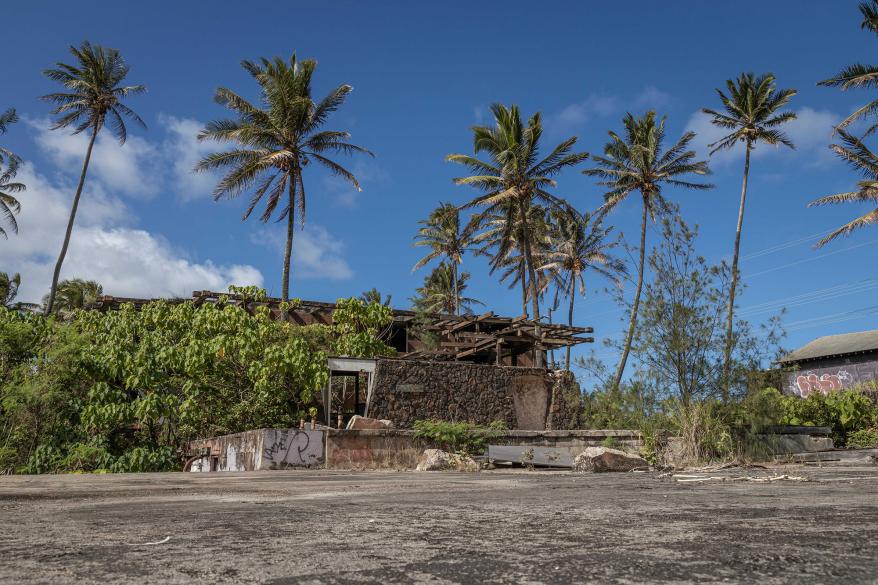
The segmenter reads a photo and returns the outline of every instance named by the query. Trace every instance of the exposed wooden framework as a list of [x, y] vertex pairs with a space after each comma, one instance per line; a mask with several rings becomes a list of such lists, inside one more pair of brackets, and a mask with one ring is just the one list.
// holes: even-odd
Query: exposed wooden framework
[[[433, 346], [428, 346], [408, 332], [418, 315], [413, 311], [393, 310], [394, 323], [386, 333], [387, 340], [392, 338], [401, 358], [441, 360], [460, 360], [511, 365], [530, 365], [535, 351], [547, 351], [594, 341], [591, 327], [580, 327], [532, 321], [523, 316], [513, 317], [498, 316], [489, 311], [480, 315], [455, 315], [439, 314], [431, 315], [432, 323], [422, 327], [436, 336], [438, 343]], [[292, 309], [282, 313], [280, 309], [281, 299], [268, 297], [257, 302], [235, 294], [227, 294], [208, 291], [194, 291], [191, 299], [195, 304], [216, 303], [222, 300], [239, 305], [246, 301], [248, 311], [258, 306], [268, 306], [273, 317], [304, 325], [316, 323], [330, 323], [335, 304], [315, 301], [301, 301]], [[100, 310], [114, 310], [127, 303], [139, 306], [155, 300], [107, 296], [100, 296], [91, 307]], [[189, 299], [170, 299], [166, 302], [178, 303]]]

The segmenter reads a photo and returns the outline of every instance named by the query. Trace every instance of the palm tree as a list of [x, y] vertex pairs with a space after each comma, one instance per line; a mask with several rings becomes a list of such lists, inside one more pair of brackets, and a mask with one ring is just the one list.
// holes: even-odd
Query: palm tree
[[25, 309], [29, 310], [37, 307], [34, 304], [14, 301], [19, 291], [21, 283], [21, 276], [17, 272], [10, 277], [8, 273], [4, 272], [0, 272], [0, 306], [10, 310], [18, 311]]
[[[460, 216], [458, 208], [450, 203], [441, 203], [438, 207], [431, 212], [427, 219], [419, 222], [422, 226], [415, 237], [415, 246], [425, 246], [429, 248], [429, 252], [414, 265], [413, 271], [419, 269], [435, 259], [441, 259], [449, 263], [454, 274], [452, 281], [456, 285], [458, 281], [457, 273], [464, 254], [469, 248], [472, 242], [472, 224], [468, 224], [462, 231], [460, 225]], [[455, 307], [452, 312], [459, 316], [459, 307]], [[458, 296], [455, 292], [454, 299]]]
[[90, 136], [63, 243], [53, 274], [53, 278], [46, 306], [47, 312], [52, 313], [60, 273], [67, 251], [94, 144], [100, 131], [107, 125], [120, 144], [124, 144], [127, 137], [126, 118], [145, 128], [145, 123], [135, 112], [121, 102], [124, 98], [145, 92], [144, 85], [121, 86], [130, 70], [118, 50], [90, 44], [87, 40], [78, 47], [70, 46], [70, 51], [77, 62], [76, 66], [58, 62], [55, 69], [48, 69], [43, 72], [48, 78], [64, 85], [65, 92], [44, 95], [42, 99], [57, 104], [52, 112], [57, 118], [51, 129], [73, 128], [73, 135], [88, 131]]
[[[560, 143], [544, 158], [540, 159], [539, 150], [542, 127], [540, 114], [536, 113], [524, 124], [517, 106], [508, 107], [495, 103], [491, 108], [495, 121], [495, 127], [473, 126], [475, 155], [485, 151], [491, 162], [485, 162], [473, 156], [461, 154], [450, 154], [445, 159], [468, 166], [473, 175], [455, 179], [455, 184], [472, 186], [484, 193], [466, 203], [465, 207], [480, 206], [488, 207], [505, 200], [512, 202], [516, 207], [522, 226], [522, 238], [518, 245], [523, 256], [530, 294], [533, 319], [538, 323], [540, 319], [539, 296], [532, 242], [529, 236], [528, 221], [528, 210], [536, 201], [553, 208], [568, 208], [567, 202], [549, 193], [547, 189], [556, 185], [553, 177], [566, 168], [577, 165], [588, 157], [587, 153], [578, 153], [571, 151], [578, 138], [572, 137]], [[537, 340], [535, 367], [543, 367], [543, 357], [539, 347], [540, 329], [538, 324], [535, 328]]]
[[713, 185], [693, 182], [681, 178], [689, 174], [706, 175], [710, 173], [707, 161], [697, 161], [695, 152], [687, 149], [695, 136], [694, 132], [687, 132], [670, 148], [663, 150], [666, 116], [657, 123], [655, 112], [651, 110], [638, 119], [629, 113], [623, 118], [624, 132], [621, 136], [610, 130], [610, 141], [605, 145], [602, 156], [594, 156], [598, 166], [584, 171], [585, 175], [600, 178], [599, 184], [609, 188], [599, 213], [604, 214], [613, 210], [635, 192], [640, 192], [642, 203], [642, 212], [637, 284], [632, 306], [629, 325], [620, 359], [614, 378], [614, 387], [619, 388], [627, 361], [636, 325], [644, 274], [647, 223], [650, 218], [654, 221], [657, 215], [670, 212], [672, 207], [662, 194], [662, 185], [696, 189], [710, 189]]
[[[865, 176], [864, 180], [858, 181], [857, 190], [823, 197], [810, 203], [808, 207], [851, 202], [878, 203], [878, 156], [865, 146], [861, 140], [840, 129], [842, 145], [836, 144], [830, 145], [831, 149], [841, 158], [848, 162], [857, 171]], [[818, 242], [817, 247], [821, 247], [842, 235], [847, 235], [860, 228], [869, 225], [878, 223], [878, 207], [870, 211], [835, 230]]]
[[[531, 243], [535, 265], [543, 264], [548, 236], [550, 218], [544, 205], [534, 204], [528, 209], [527, 234], [525, 236], [525, 225], [519, 220], [516, 205], [508, 201], [502, 201], [475, 215], [470, 222], [473, 231], [482, 230], [473, 237], [473, 243], [478, 245], [476, 253], [490, 257], [490, 274], [500, 273], [499, 280], [507, 283], [510, 289], [520, 286], [521, 290], [522, 315], [526, 317], [528, 313], [527, 304], [530, 298], [525, 259], [520, 242], [527, 238]], [[536, 269], [538, 290], [542, 292], [549, 282], [544, 270]]]
[[321, 130], [331, 114], [341, 106], [352, 89], [350, 85], [340, 85], [317, 103], [311, 98], [311, 80], [317, 64], [314, 60], [298, 61], [294, 52], [288, 63], [278, 57], [271, 60], [262, 58], [259, 64], [249, 61], [242, 61], [243, 68], [252, 75], [260, 87], [262, 107], [253, 104], [229, 89], [217, 88], [214, 100], [234, 112], [236, 118], [209, 122], [197, 139], [236, 144], [233, 149], [208, 155], [195, 166], [196, 171], [229, 168], [214, 190], [214, 199], [233, 198], [253, 189], [243, 220], [247, 219], [261, 200], [266, 199], [265, 209], [260, 219], [267, 223], [280, 206], [278, 221], [287, 219], [287, 232], [282, 281], [282, 297], [288, 299], [295, 216], [299, 215], [300, 226], [304, 228], [306, 201], [302, 171], [310, 163], [316, 163], [360, 190], [359, 182], [351, 172], [326, 156], [332, 153], [349, 154], [359, 152], [373, 155], [368, 150], [349, 143], [350, 133], [342, 131]]
[[[844, 91], [857, 88], [878, 88], [878, 66], [858, 63], [847, 67], [831, 78], [818, 82], [818, 86], [839, 87]], [[859, 9], [863, 17], [860, 28], [878, 34], [878, 0], [871, 0], [860, 3]], [[836, 128], [845, 129], [857, 120], [871, 116], [878, 113], [878, 99], [874, 99], [856, 110], [839, 124]], [[866, 135], [873, 133], [878, 127], [877, 123], [867, 129]]]
[[778, 127], [796, 118], [796, 113], [789, 111], [780, 111], [798, 91], [791, 89], [776, 89], [775, 78], [771, 73], [757, 77], [751, 73], [743, 73], [735, 80], [727, 80], [728, 95], [720, 89], [716, 90], [724, 108], [723, 113], [706, 107], [701, 110], [710, 117], [712, 124], [730, 132], [721, 139], [709, 145], [711, 155], [721, 150], [731, 149], [741, 142], [745, 148], [743, 179], [733, 253], [723, 365], [723, 398], [728, 399], [731, 382], [730, 378], [731, 358], [733, 343], [733, 325], [736, 289], [739, 275], [738, 267], [741, 236], [748, 185], [751, 151], [758, 142], [775, 146], [782, 145], [792, 148], [796, 147]]
[[[556, 285], [556, 306], [558, 293], [569, 300], [568, 315], [568, 325], [573, 326], [574, 306], [577, 291], [582, 297], [586, 294], [585, 275], [589, 269], [613, 281], [618, 286], [622, 285], [620, 279], [627, 271], [624, 263], [611, 255], [611, 251], [619, 244], [618, 240], [609, 240], [613, 227], [603, 227], [603, 216], [597, 216], [593, 219], [587, 214], [583, 215], [573, 211], [557, 212], [549, 238], [549, 251], [546, 256], [548, 262], [540, 268], [550, 272]], [[571, 347], [567, 346], [566, 352], [565, 370], [570, 370]]]
[[[13, 108], [10, 108], [0, 114], [0, 135], [5, 134], [8, 130], [8, 126], [18, 121], [17, 111]], [[0, 147], [0, 164], [5, 160], [20, 160], [20, 158], [8, 149]]]
[[[18, 227], [15, 216], [20, 210], [20, 203], [13, 194], [23, 192], [26, 186], [21, 183], [11, 182], [17, 173], [21, 159], [10, 150], [0, 147], [0, 210], [13, 232], [17, 233]], [[8, 131], [8, 126], [18, 120], [16, 111], [11, 108], [0, 114], [0, 136]], [[7, 232], [0, 224], [0, 233], [4, 238], [8, 237]]]
[[[6, 169], [2, 167], [3, 161], [0, 156], [0, 212], [5, 218], [11, 229], [14, 233], [18, 233], [18, 225], [15, 216], [20, 210], [20, 204], [14, 194], [25, 191], [25, 185], [21, 183], [12, 181], [17, 173], [19, 166], [19, 159], [15, 158], [8, 158], [6, 162]], [[0, 233], [4, 238], [8, 238], [6, 230], [0, 224]]]
[[465, 271], [457, 275], [452, 267], [447, 263], [443, 261], [425, 278], [423, 286], [415, 290], [417, 294], [414, 300], [415, 309], [428, 313], [443, 313], [452, 314], [456, 308], [461, 309], [468, 314], [472, 313], [471, 306], [484, 304], [475, 299], [463, 296], [468, 281], [471, 275]]
[[373, 287], [373, 288], [362, 293], [359, 298], [367, 304], [377, 303], [375, 304], [382, 304], [386, 306], [391, 306], [392, 295], [388, 294], [382, 298], [382, 294], [377, 288]]
[[[94, 302], [97, 298], [103, 294], [103, 289], [101, 284], [95, 281], [91, 280], [86, 281], [78, 278], [60, 281], [57, 288], [55, 303], [51, 313], [64, 314], [68, 314], [77, 309], [84, 309]], [[48, 297], [43, 300], [47, 306]], [[45, 313], [49, 314], [48, 307]]]

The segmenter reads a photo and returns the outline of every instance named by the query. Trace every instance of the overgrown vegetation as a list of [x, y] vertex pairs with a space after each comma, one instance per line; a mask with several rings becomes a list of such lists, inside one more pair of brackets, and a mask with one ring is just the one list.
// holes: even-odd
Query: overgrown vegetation
[[445, 451], [470, 455], [479, 455], [483, 453], [489, 440], [500, 436], [507, 427], [503, 421], [495, 421], [486, 426], [462, 422], [453, 422], [438, 420], [417, 420], [414, 425], [414, 436], [436, 445]]
[[[299, 326], [272, 318], [267, 307], [245, 302], [239, 306], [223, 300], [214, 304], [154, 302], [137, 309], [132, 304], [111, 312], [77, 311], [68, 322], [0, 308], [0, 470], [39, 473], [63, 471], [152, 471], [179, 467], [178, 447], [194, 438], [272, 426], [289, 427], [311, 414], [316, 394], [327, 378], [326, 355], [369, 357], [394, 353], [377, 338], [393, 317], [388, 307], [351, 298], [338, 301], [333, 325]], [[264, 299], [264, 291], [249, 286], [233, 291], [252, 301]], [[287, 311], [296, 305], [294, 300], [280, 308]]]

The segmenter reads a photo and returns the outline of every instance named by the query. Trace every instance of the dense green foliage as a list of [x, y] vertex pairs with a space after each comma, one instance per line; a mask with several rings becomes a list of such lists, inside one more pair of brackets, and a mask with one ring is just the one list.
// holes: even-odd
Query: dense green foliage
[[436, 445], [446, 451], [471, 455], [481, 455], [484, 451], [487, 441], [498, 436], [507, 428], [503, 421], [496, 421], [486, 426], [472, 424], [464, 422], [453, 422], [438, 420], [417, 420], [414, 425], [414, 436]]
[[[272, 318], [267, 307], [245, 303], [241, 306], [223, 301], [216, 304], [153, 302], [138, 309], [129, 304], [113, 312], [78, 311], [68, 323], [0, 308], [0, 469], [39, 473], [68, 470], [144, 471], [179, 468], [178, 447], [194, 438], [264, 427], [289, 427], [313, 413], [316, 393], [327, 380], [326, 356], [330, 354], [369, 357], [393, 352], [377, 338], [392, 318], [388, 306], [344, 298], [337, 303], [333, 325], [299, 326]], [[258, 301], [264, 292], [249, 288], [235, 291]]]

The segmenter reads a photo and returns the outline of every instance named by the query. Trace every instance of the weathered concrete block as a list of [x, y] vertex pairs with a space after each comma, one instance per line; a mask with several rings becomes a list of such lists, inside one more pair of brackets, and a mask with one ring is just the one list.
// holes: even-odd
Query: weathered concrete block
[[620, 450], [603, 447], [588, 447], [573, 460], [574, 470], [578, 471], [599, 472], [625, 472], [637, 469], [648, 469], [649, 465], [645, 460], [638, 456], [630, 454]]
[[480, 470], [479, 465], [471, 458], [467, 456], [453, 453], [449, 453], [439, 449], [428, 449], [424, 451], [419, 459], [416, 471], [454, 471], [475, 472]]

